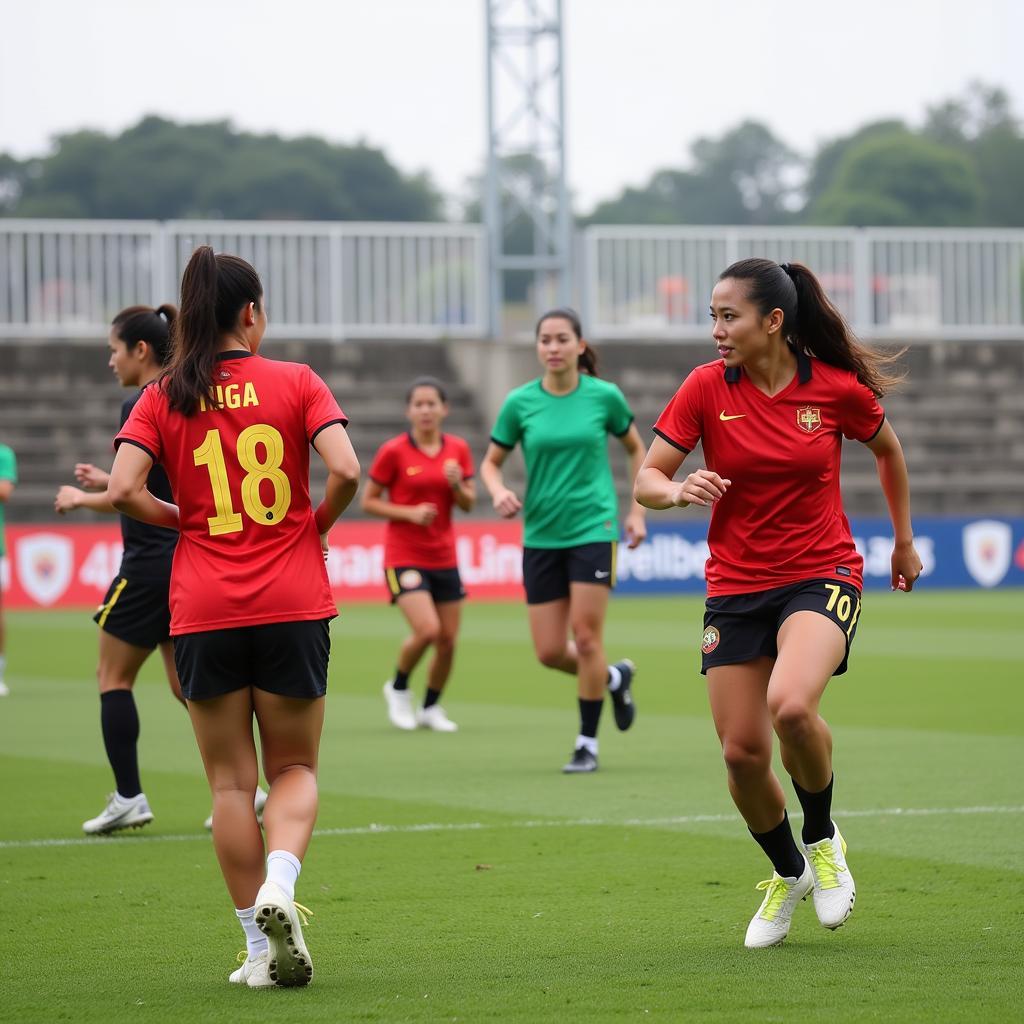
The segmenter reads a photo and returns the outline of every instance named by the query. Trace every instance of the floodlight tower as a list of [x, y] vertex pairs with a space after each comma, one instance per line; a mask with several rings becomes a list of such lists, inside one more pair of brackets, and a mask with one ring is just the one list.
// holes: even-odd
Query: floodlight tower
[[[571, 292], [571, 221], [565, 169], [562, 0], [486, 0], [488, 144], [484, 215], [490, 245], [490, 330], [493, 337], [501, 333], [506, 271], [533, 271], [535, 304], [568, 303]], [[510, 252], [511, 228], [520, 227], [519, 249], [523, 249], [524, 219], [532, 234], [532, 252]]]

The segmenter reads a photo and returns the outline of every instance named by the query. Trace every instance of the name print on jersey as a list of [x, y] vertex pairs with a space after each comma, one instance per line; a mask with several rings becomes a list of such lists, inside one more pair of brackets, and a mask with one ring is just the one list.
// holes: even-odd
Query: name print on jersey
[[224, 385], [214, 385], [208, 398], [201, 396], [199, 405], [201, 412], [214, 411], [221, 411], [225, 409], [234, 409], [261, 405], [252, 382], [246, 381], [243, 386], [236, 383]]

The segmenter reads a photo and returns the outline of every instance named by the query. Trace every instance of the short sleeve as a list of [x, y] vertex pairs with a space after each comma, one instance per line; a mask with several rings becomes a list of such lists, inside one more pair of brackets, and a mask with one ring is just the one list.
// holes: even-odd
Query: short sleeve
[[505, 400], [500, 410], [491, 435], [491, 440], [500, 447], [511, 450], [521, 439], [522, 427], [518, 404], [514, 394], [510, 394]]
[[623, 437], [628, 431], [634, 420], [634, 416], [623, 393], [614, 383], [607, 389], [606, 430], [616, 437]]
[[307, 367], [307, 382], [304, 412], [306, 433], [311, 443], [319, 432], [334, 422], [347, 427], [348, 421], [329, 388], [319, 376]]
[[395, 478], [397, 465], [393, 445], [385, 444], [380, 447], [375, 455], [368, 474], [369, 478], [381, 486], [387, 488], [393, 484]]
[[676, 448], [687, 454], [695, 448], [703, 433], [703, 396], [696, 370], [689, 374], [661, 414], [654, 426], [654, 432]]
[[460, 439], [458, 458], [463, 480], [471, 479], [474, 475], [474, 468], [472, 456], [469, 446], [465, 441]]
[[13, 450], [9, 446], [0, 445], [0, 480], [4, 480], [17, 484], [17, 469], [16, 458]]
[[866, 443], [874, 439], [881, 428], [885, 418], [885, 413], [873, 392], [856, 378], [851, 378], [851, 384], [844, 397], [839, 409], [839, 427], [846, 438]]
[[145, 451], [157, 463], [161, 462], [162, 448], [162, 441], [159, 423], [159, 411], [157, 404], [162, 399], [156, 385], [144, 389], [114, 441], [115, 448], [125, 441], [133, 443]]

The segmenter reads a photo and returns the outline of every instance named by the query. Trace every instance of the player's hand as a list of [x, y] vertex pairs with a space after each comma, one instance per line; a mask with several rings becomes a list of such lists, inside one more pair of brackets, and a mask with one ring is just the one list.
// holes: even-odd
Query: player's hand
[[646, 517], [642, 514], [633, 510], [627, 515], [624, 526], [627, 542], [628, 549], [635, 549], [647, 537], [647, 532]]
[[68, 485], [63, 485], [58, 491], [54, 503], [55, 511], [63, 515], [80, 507], [81, 500], [84, 496], [84, 492], [78, 488]]
[[86, 490], [99, 491], [106, 489], [109, 479], [109, 474], [95, 466], [87, 463], [77, 463], [74, 468], [74, 474], [77, 482]]
[[409, 521], [420, 526], [428, 526], [437, 517], [437, 505], [427, 502], [410, 507], [409, 512]]
[[923, 564], [911, 540], [895, 545], [891, 559], [891, 586], [894, 591], [911, 591], [922, 572]]
[[522, 509], [522, 503], [515, 493], [508, 488], [504, 488], [495, 494], [493, 500], [493, 506], [496, 512], [503, 518], [512, 518]]
[[444, 476], [450, 487], [455, 488], [462, 482], [462, 470], [458, 461], [454, 459], [449, 459], [444, 462], [443, 468]]
[[690, 504], [705, 506], [711, 505], [722, 498], [731, 484], [730, 480], [722, 478], [715, 472], [705, 469], [699, 469], [687, 476], [677, 489], [673, 497], [673, 504], [680, 507], [685, 507]]

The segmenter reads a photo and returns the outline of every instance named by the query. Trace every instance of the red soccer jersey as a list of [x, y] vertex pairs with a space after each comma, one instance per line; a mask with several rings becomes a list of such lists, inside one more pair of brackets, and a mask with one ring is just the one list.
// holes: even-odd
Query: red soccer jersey
[[279, 622], [323, 619], [336, 615], [309, 496], [309, 447], [318, 432], [328, 425], [348, 422], [325, 383], [306, 365], [268, 360], [245, 351], [222, 353], [214, 372], [214, 393], [190, 418], [170, 410], [164, 391], [156, 385], [146, 389], [115, 441], [137, 443], [165, 468], [180, 513], [180, 536], [173, 559], [170, 591], [171, 631], [174, 635]]
[[435, 456], [429, 456], [417, 447], [409, 432], [386, 441], [377, 452], [369, 471], [370, 478], [388, 490], [389, 501], [399, 505], [415, 505], [431, 501], [437, 508], [437, 515], [428, 526], [390, 520], [386, 527], [385, 550], [385, 567], [415, 566], [420, 568], [443, 569], [457, 567], [454, 531], [452, 525], [453, 492], [444, 475], [444, 464], [453, 461], [459, 465], [464, 480], [473, 477], [473, 462], [468, 444], [460, 437], [442, 433], [441, 448]]
[[842, 436], [868, 442], [879, 432], [885, 416], [873, 393], [852, 374], [799, 353], [797, 375], [783, 391], [771, 398], [759, 390], [739, 368], [725, 369], [721, 359], [698, 367], [688, 376], [656, 422], [655, 432], [675, 447], [689, 452], [702, 440], [707, 467], [732, 482], [724, 497], [713, 506], [708, 535], [710, 554], [705, 569], [709, 597], [762, 591], [813, 578], [832, 578], [862, 587], [863, 558], [855, 550], [840, 494], [840, 459]]

